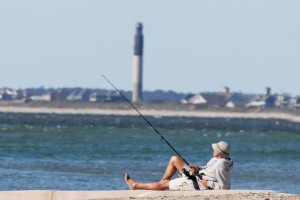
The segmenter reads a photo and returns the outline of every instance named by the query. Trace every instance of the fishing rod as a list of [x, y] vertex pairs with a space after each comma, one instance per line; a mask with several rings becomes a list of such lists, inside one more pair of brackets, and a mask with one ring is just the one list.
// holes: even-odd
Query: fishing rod
[[126, 98], [126, 96], [121, 93], [122, 92], [118, 90], [102, 73], [102, 77], [117, 91], [127, 102], [128, 103], [133, 107], [136, 111], [149, 125], [161, 138], [161, 139], [165, 141], [174, 152], [188, 165], [186, 166], [190, 166], [190, 164], [180, 155], [178, 151], [176, 151], [174, 147], [167, 141], [153, 125], [148, 121], [146, 117], [144, 117], [138, 109]]

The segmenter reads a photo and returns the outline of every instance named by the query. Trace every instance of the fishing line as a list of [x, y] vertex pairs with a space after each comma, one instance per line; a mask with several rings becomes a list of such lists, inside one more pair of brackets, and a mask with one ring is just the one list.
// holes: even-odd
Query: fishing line
[[120, 95], [121, 96], [126, 100], [126, 102], [130, 104], [136, 111], [148, 124], [161, 138], [161, 140], [164, 140], [175, 153], [189, 166], [191, 165], [180, 155], [178, 151], [176, 151], [174, 147], [167, 141], [153, 125], [148, 121], [146, 117], [144, 117], [138, 109], [130, 102], [126, 96], [122, 94], [122, 92], [117, 89], [102, 73], [102, 77], [117, 91]]

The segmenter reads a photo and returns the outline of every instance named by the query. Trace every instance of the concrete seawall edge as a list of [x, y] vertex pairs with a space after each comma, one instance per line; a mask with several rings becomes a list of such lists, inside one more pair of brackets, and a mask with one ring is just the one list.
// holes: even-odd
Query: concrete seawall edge
[[[221, 190], [199, 191], [160, 191], [138, 190], [122, 190], [100, 191], [70, 191], [48, 190], [22, 190], [18, 191], [0, 191], [0, 200], [16, 200], [20, 199], [25, 200], [81, 200], [90, 199], [88, 200], [104, 199], [146, 199], [151, 198], [168, 199], [168, 197], [176, 198], [176, 197], [184, 199], [193, 199], [193, 197], [199, 197], [224, 196], [229, 195], [233, 196], [236, 195], [237, 197], [243, 195], [263, 194], [270, 195], [277, 195], [276, 191], [266, 190]], [[282, 196], [293, 196], [290, 194], [279, 194]]]

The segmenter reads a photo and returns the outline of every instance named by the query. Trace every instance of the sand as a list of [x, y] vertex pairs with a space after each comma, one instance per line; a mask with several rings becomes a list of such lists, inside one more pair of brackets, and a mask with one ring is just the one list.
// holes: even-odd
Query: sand
[[[148, 116], [162, 117], [167, 116], [190, 117], [195, 117], [218, 118], [249, 118], [272, 119], [287, 120], [295, 122], [300, 122], [300, 115], [294, 115], [289, 113], [269, 112], [235, 112], [213, 111], [189, 110], [167, 110], [141, 109], [139, 110], [143, 115]], [[4, 106], [0, 106], [0, 112], [25, 113], [37, 113], [60, 114], [83, 114], [106, 115], [125, 115], [132, 116], [139, 115], [135, 110], [131, 109], [127, 110], [121, 109], [110, 109], [88, 108], [57, 108], [35, 107], [26, 107]]]

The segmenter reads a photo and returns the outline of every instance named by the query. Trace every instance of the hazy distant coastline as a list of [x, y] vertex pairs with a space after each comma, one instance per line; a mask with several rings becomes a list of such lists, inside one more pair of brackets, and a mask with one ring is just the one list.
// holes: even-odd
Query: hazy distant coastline
[[[213, 118], [248, 118], [252, 119], [256, 118], [261, 119], [274, 119], [287, 120], [295, 122], [300, 122], [300, 114], [293, 112], [286, 112], [274, 109], [266, 110], [249, 109], [245, 110], [223, 109], [198, 109], [191, 107], [182, 107], [178, 104], [141, 104], [136, 106], [142, 114], [146, 116], [162, 117], [166, 116], [183, 117], [190, 117]], [[44, 104], [31, 104], [24, 106], [24, 104], [6, 104], [0, 103], [0, 112], [5, 113], [33, 113], [56, 114], [81, 114], [104, 115], [112, 115], [133, 116], [138, 114], [130, 105], [125, 103], [113, 104], [99, 104], [95, 105], [83, 104], [70, 104], [66, 105]]]

